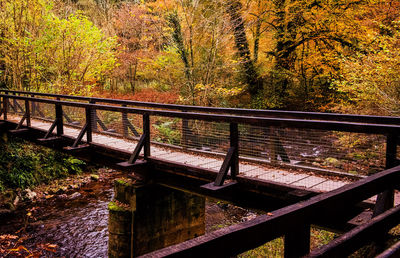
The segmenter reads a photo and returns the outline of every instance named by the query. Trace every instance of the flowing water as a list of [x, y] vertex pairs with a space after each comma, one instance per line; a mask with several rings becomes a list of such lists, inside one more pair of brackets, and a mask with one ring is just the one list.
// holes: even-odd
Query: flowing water
[[[56, 253], [44, 252], [46, 257], [107, 257], [108, 251], [108, 204], [113, 198], [113, 178], [121, 175], [119, 174], [109, 178], [102, 182], [92, 182], [79, 189], [79, 197], [72, 200], [68, 198], [66, 194], [59, 195], [50, 199], [20, 207], [18, 210], [4, 217], [0, 217], [0, 235], [5, 234], [14, 234], [22, 228], [26, 229], [17, 235], [27, 235], [30, 237], [22, 243], [28, 250], [35, 250], [38, 245], [48, 243], [58, 245]], [[205, 220], [206, 232], [214, 231], [222, 227], [237, 223], [255, 217], [255, 213], [232, 205], [224, 204], [217, 202], [206, 201], [206, 213]], [[33, 215], [28, 218], [26, 214], [30, 211]], [[66, 193], [70, 196], [75, 193], [70, 191]]]
[[107, 257], [108, 225], [108, 211], [107, 206], [113, 195], [113, 191], [111, 183], [94, 182], [78, 190], [81, 196], [73, 200], [57, 197], [37, 204], [35, 209], [32, 213], [34, 218], [30, 217], [27, 224], [26, 207], [20, 209], [10, 216], [0, 219], [4, 222], [0, 224], [0, 234], [8, 233], [13, 234], [26, 225], [25, 232], [31, 237], [22, 244], [30, 250], [34, 249], [39, 244], [51, 243], [58, 246], [57, 252], [52, 255], [59, 257], [61, 256], [70, 257]]

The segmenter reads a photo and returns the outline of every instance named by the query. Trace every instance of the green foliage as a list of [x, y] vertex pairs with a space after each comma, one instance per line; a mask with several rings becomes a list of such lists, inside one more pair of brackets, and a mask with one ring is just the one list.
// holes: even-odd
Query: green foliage
[[157, 125], [154, 125], [154, 128], [158, 131], [159, 135], [159, 136], [156, 140], [161, 142], [165, 142], [171, 144], [179, 144], [181, 139], [181, 135], [180, 130], [176, 129], [177, 119], [174, 119], [176, 120], [163, 122]]
[[4, 190], [6, 188], [24, 188], [34, 186], [43, 183], [47, 183], [56, 178], [64, 178], [71, 174], [76, 174], [81, 173], [86, 164], [82, 161], [67, 155], [39, 146], [29, 144], [21, 140], [15, 139], [10, 139], [9, 142], [0, 142], [0, 146], [3, 151], [0, 154], [0, 190]]
[[115, 56], [116, 38], [106, 37], [103, 32], [84, 16], [79, 13], [70, 15], [67, 19], [57, 17], [53, 12], [51, 1], [41, 0], [18, 0], [16, 1], [6, 1], [3, 8], [0, 12], [2, 33], [0, 37], [0, 60], [7, 67], [5, 77], [9, 78], [12, 86], [20, 89], [29, 88], [44, 89], [48, 91], [81, 94], [88, 94], [93, 86], [104, 78], [114, 68], [116, 61]]

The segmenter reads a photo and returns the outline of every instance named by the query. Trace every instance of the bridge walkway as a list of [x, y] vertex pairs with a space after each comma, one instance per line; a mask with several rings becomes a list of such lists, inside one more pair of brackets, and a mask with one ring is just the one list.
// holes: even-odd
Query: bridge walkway
[[[350, 180], [335, 178], [314, 174], [311, 172], [304, 172], [294, 169], [279, 169], [254, 162], [244, 161], [239, 161], [239, 167], [240, 175], [283, 184], [290, 186], [300, 187], [316, 191], [324, 192], [333, 190], [351, 182]], [[188, 152], [180, 151], [174, 148], [170, 148], [162, 146], [153, 145], [151, 147], [151, 157], [157, 159], [167, 162], [174, 162], [184, 164], [188, 164], [217, 172], [223, 163], [223, 158], [213, 157], [209, 155], [192, 152]], [[123, 139], [99, 133], [93, 133], [92, 142], [124, 151], [133, 152], [138, 142], [134, 140]], [[32, 118], [31, 123], [31, 127], [47, 131], [50, 127], [51, 123]], [[64, 124], [64, 135], [77, 138], [81, 130]], [[22, 116], [13, 115], [8, 117], [8, 120], [18, 123]]]

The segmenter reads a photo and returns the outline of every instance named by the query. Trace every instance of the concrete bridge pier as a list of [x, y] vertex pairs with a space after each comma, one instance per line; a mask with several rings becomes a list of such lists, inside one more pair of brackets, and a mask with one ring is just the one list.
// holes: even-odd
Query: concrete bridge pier
[[109, 257], [135, 257], [164, 247], [182, 242], [204, 234], [205, 232], [205, 198], [192, 194], [183, 192], [154, 184], [147, 184], [129, 179], [123, 178], [115, 180], [115, 198], [109, 205]]

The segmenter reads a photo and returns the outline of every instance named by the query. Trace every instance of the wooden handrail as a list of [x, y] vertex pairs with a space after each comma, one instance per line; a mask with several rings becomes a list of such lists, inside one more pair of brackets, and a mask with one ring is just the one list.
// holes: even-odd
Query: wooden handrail
[[0, 92], [15, 94], [33, 95], [38, 96], [78, 100], [90, 102], [90, 101], [122, 105], [128, 105], [132, 106], [153, 108], [196, 112], [234, 115], [262, 117], [281, 118], [285, 118], [315, 120], [338, 121], [357, 122], [381, 124], [395, 124], [400, 125], [400, 117], [384, 116], [359, 115], [349, 114], [328, 113], [295, 111], [269, 110], [246, 109], [211, 107], [193, 106], [187, 105], [165, 104], [150, 102], [145, 102], [125, 100], [80, 96], [65, 95], [57, 94], [43, 93], [0, 89]]
[[250, 116], [228, 115], [200, 113], [183, 112], [160, 110], [143, 109], [128, 107], [115, 106], [96, 104], [66, 101], [61, 101], [42, 98], [36, 98], [19, 96], [0, 94], [0, 97], [5, 97], [11, 99], [27, 100], [32, 101], [51, 104], [55, 104], [58, 103], [64, 106], [70, 106], [84, 108], [88, 108], [88, 107], [99, 110], [104, 110], [140, 114], [147, 114], [150, 116], [158, 116], [179, 118], [195, 120], [200, 120], [214, 122], [219, 122], [247, 124], [262, 126], [273, 126], [295, 128], [312, 129], [363, 133], [372, 134], [389, 134], [400, 135], [400, 125], [384, 124], [375, 124], [351, 122], [312, 120], [293, 119], [281, 118], [258, 117]]

